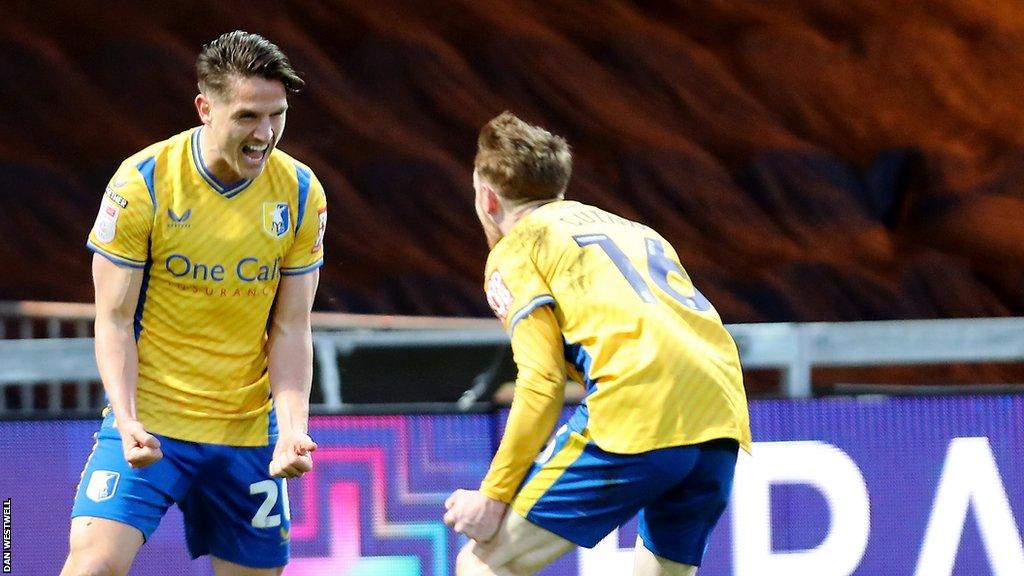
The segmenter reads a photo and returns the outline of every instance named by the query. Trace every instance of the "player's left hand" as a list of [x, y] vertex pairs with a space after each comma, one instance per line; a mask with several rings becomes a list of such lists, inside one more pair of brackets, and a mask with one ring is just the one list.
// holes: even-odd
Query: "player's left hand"
[[290, 478], [299, 477], [312, 469], [312, 452], [316, 450], [317, 446], [306, 433], [282, 433], [279, 437], [275, 447], [273, 457], [269, 467], [270, 474], [275, 477]]
[[491, 498], [476, 490], [466, 490], [458, 489], [445, 502], [446, 512], [444, 516], [444, 523], [456, 531], [463, 534], [475, 541], [483, 543], [492, 539], [500, 526], [508, 507], [506, 503]]

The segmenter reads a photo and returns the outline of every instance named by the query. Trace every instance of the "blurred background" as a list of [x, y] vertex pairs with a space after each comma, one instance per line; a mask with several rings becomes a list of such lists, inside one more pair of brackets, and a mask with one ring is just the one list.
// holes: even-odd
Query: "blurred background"
[[1024, 81], [1024, 6], [1016, 2], [941, 0], [911, 3], [892, 0], [670, 1], [296, 2], [4, 2], [0, 98], [6, 111], [0, 149], [0, 182], [8, 207], [0, 213], [0, 298], [90, 302], [89, 253], [80, 247], [92, 223], [104, 185], [123, 158], [150, 144], [198, 124], [194, 109], [196, 53], [204, 43], [233, 28], [262, 33], [280, 45], [309, 82], [306, 92], [293, 98], [282, 148], [308, 163], [324, 183], [332, 209], [318, 310], [397, 314], [490, 316], [480, 286], [486, 247], [472, 211], [471, 166], [478, 129], [506, 108], [569, 139], [577, 162], [568, 195], [650, 224], [674, 243], [688, 271], [730, 322], [857, 320], [993, 316], [1024, 314], [1024, 130], [1018, 92]]
[[[416, 450], [454, 463], [440, 472], [411, 457], [393, 455], [434, 491], [418, 505], [478, 478], [497, 439], [491, 393], [514, 377], [506, 340], [487, 307], [482, 288], [487, 247], [472, 208], [471, 169], [478, 129], [504, 109], [569, 139], [576, 168], [567, 195], [653, 226], [672, 242], [696, 285], [712, 301], [740, 344], [752, 399], [839, 396], [895, 403], [864, 421], [863, 405], [752, 403], [755, 440], [825, 440], [855, 455], [875, 502], [874, 477], [885, 486], [894, 509], [871, 508], [872, 518], [893, 530], [848, 569], [825, 548], [836, 503], [813, 490], [771, 493], [778, 518], [769, 515], [768, 551], [818, 550], [816, 574], [911, 574], [918, 557], [894, 560], [889, 546], [910, 540], [918, 553], [951, 438], [986, 437], [1003, 469], [1024, 470], [1020, 446], [1024, 407], [1015, 396], [1024, 374], [1024, 289], [1024, 3], [998, 0], [697, 0], [606, 0], [91, 2], [6, 0], [0, 9], [0, 303], [0, 418], [7, 418], [10, 455], [32, 443], [18, 420], [93, 415], [104, 401], [91, 359], [91, 253], [83, 247], [106, 183], [124, 157], [196, 124], [194, 59], [203, 44], [234, 28], [260, 33], [279, 45], [308, 82], [305, 92], [292, 97], [282, 148], [312, 167], [327, 191], [330, 216], [317, 310], [315, 406], [322, 426], [393, 431], [435, 426], [424, 413], [482, 412], [475, 429], [456, 416], [443, 416]], [[402, 511], [432, 539], [422, 550], [404, 539], [384, 546], [366, 522], [362, 555], [419, 558], [368, 574], [444, 574], [458, 540], [440, 533], [432, 507]], [[940, 561], [919, 574], [1021, 574], [1024, 566], [987, 556], [983, 521], [965, 512], [967, 528], [947, 572]], [[60, 455], [54, 498], [77, 479], [93, 425], [78, 422], [67, 443], [82, 449]], [[908, 498], [877, 461], [898, 465], [909, 453], [922, 460], [901, 477], [923, 487], [913, 519], [894, 510]], [[750, 559], [732, 547], [742, 538], [730, 537], [713, 545], [711, 574], [742, 574]], [[309, 527], [310, 541], [296, 545], [299, 557], [325, 554], [333, 540]], [[336, 441], [394, 446], [391, 432], [354, 432]], [[604, 573], [582, 557], [551, 573], [612, 574], [607, 551]], [[1006, 486], [1011, 528], [1024, 509], [1024, 486]], [[925, 435], [893, 445], [889, 418]], [[38, 532], [62, 544], [66, 527], [58, 521]], [[468, 455], [456, 445], [459, 437], [480, 440], [480, 454]], [[363, 501], [364, 517], [383, 518], [382, 504]], [[1000, 395], [950, 400], [925, 395], [994, 393]], [[3, 494], [28, 487], [4, 473]], [[878, 425], [881, 436], [843, 435]], [[182, 544], [176, 532], [165, 539], [178, 556]], [[297, 486], [296, 493], [329, 494], [315, 486]], [[392, 504], [409, 505], [407, 485]], [[794, 428], [771, 428], [775, 421], [792, 419]], [[140, 574], [162, 573], [157, 560]], [[625, 549], [636, 528], [619, 536]], [[811, 410], [804, 421], [789, 410]]]

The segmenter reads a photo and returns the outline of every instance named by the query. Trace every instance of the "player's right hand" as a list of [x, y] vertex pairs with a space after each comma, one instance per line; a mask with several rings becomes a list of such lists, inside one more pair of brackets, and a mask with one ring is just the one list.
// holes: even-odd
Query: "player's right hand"
[[118, 422], [117, 426], [122, 439], [124, 457], [131, 468], [143, 468], [156, 462], [163, 457], [159, 440], [154, 436], [146, 431], [141, 423], [137, 421], [133, 421], [125, 423]]
[[284, 432], [279, 435], [269, 467], [270, 476], [284, 478], [298, 478], [312, 469], [312, 452], [317, 449], [317, 445], [306, 433], [298, 432]]

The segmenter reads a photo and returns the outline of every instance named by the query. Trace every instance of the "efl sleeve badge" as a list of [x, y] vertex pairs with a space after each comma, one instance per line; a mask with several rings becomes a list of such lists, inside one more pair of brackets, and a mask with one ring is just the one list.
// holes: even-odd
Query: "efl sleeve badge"
[[99, 213], [94, 225], [94, 231], [97, 239], [104, 244], [112, 242], [116, 235], [116, 224], [120, 214], [121, 208], [108, 202], [102, 202]]
[[511, 308], [514, 298], [504, 281], [499, 271], [495, 270], [488, 279], [486, 285], [486, 291], [488, 303], [498, 318], [504, 323]]

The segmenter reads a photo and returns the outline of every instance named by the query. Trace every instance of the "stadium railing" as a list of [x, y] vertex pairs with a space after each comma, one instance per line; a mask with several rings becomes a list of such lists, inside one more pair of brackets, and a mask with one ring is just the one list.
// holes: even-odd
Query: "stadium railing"
[[[358, 374], [381, 373], [371, 386], [381, 386], [386, 379], [406, 379], [428, 361], [449, 370], [423, 386], [436, 386], [442, 410], [469, 409], [486, 398], [500, 380], [511, 377], [507, 336], [495, 320], [484, 319], [314, 313], [315, 386], [313, 407], [319, 411], [374, 411], [373, 399], [394, 392], [382, 390], [368, 402], [356, 399], [359, 395], [350, 380]], [[736, 340], [745, 369], [775, 369], [780, 371], [780, 396], [795, 398], [812, 396], [811, 370], [822, 367], [860, 367], [957, 363], [1024, 362], [1024, 317], [834, 323], [776, 323], [727, 325]], [[36, 302], [0, 302], [0, 388], [0, 415], [60, 412], [86, 410], [102, 400], [90, 334], [93, 312], [92, 305]], [[365, 369], [345, 370], [346, 366], [359, 364], [359, 354], [366, 354]], [[453, 366], [453, 358], [468, 355], [473, 359], [465, 366]], [[431, 411], [425, 402], [417, 402], [417, 411]], [[401, 373], [403, 362], [413, 366]], [[402, 404], [391, 397], [388, 405]]]

